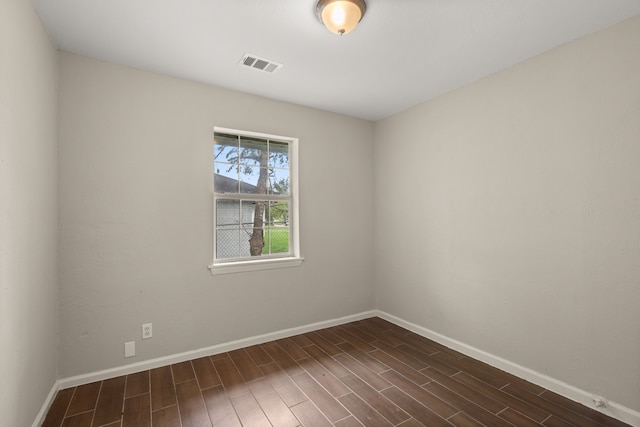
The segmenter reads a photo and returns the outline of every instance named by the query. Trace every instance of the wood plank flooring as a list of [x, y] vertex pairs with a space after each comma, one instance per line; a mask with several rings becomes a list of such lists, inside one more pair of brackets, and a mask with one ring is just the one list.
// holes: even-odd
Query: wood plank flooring
[[345, 427], [358, 426], [503, 426], [590, 427], [627, 425], [539, 387], [376, 317], [364, 320], [224, 353], [59, 391], [43, 423], [44, 427], [191, 427], [236, 426], [260, 427], [333, 426]]

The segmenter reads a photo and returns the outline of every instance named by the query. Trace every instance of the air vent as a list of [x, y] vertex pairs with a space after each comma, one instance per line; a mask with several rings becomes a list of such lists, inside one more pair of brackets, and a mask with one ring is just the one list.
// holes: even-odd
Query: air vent
[[250, 54], [245, 54], [240, 62], [240, 66], [241, 65], [258, 70], [270, 73], [272, 73], [280, 69], [283, 65], [267, 59]]

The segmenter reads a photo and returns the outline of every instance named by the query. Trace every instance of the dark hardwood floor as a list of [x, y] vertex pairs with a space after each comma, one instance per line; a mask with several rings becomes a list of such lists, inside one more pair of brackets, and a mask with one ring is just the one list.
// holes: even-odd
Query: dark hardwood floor
[[625, 424], [413, 333], [379, 318], [372, 318], [356, 322], [199, 359], [59, 391], [42, 426], [49, 427], [104, 427], [279, 426], [444, 426], [586, 426], [625, 426]]

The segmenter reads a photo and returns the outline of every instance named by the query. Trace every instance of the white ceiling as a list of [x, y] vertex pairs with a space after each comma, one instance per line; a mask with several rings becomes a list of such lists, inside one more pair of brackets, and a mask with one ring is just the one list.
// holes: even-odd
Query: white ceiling
[[[640, 0], [367, 0], [367, 13], [358, 27], [345, 37], [336, 36], [324, 28], [315, 15], [316, 0], [34, 0], [34, 5], [59, 49], [133, 67], [371, 120], [383, 118], [500, 70], [574, 39], [606, 27], [640, 13]], [[246, 52], [285, 64], [283, 68], [271, 74], [239, 66], [239, 61]]]

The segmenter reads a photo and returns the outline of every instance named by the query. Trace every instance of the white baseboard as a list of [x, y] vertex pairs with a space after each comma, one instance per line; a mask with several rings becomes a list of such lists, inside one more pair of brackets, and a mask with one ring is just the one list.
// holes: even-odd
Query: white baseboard
[[31, 427], [40, 427], [44, 421], [47, 414], [49, 410], [58, 391], [60, 390], [59, 381], [56, 381], [53, 385], [44, 403], [36, 417]]
[[216, 345], [182, 353], [175, 354], [99, 371], [61, 379], [58, 381], [59, 389], [63, 389], [115, 377], [134, 373], [198, 358], [217, 354], [271, 341], [308, 332], [376, 316], [377, 312], [373, 310], [352, 315], [287, 329]]
[[517, 364], [463, 343], [385, 312], [377, 310], [377, 316], [395, 324], [471, 357], [484, 362], [549, 390], [581, 404], [636, 427], [640, 427], [640, 413], [617, 403], [609, 401], [607, 408], [597, 408], [594, 404], [594, 394]]

